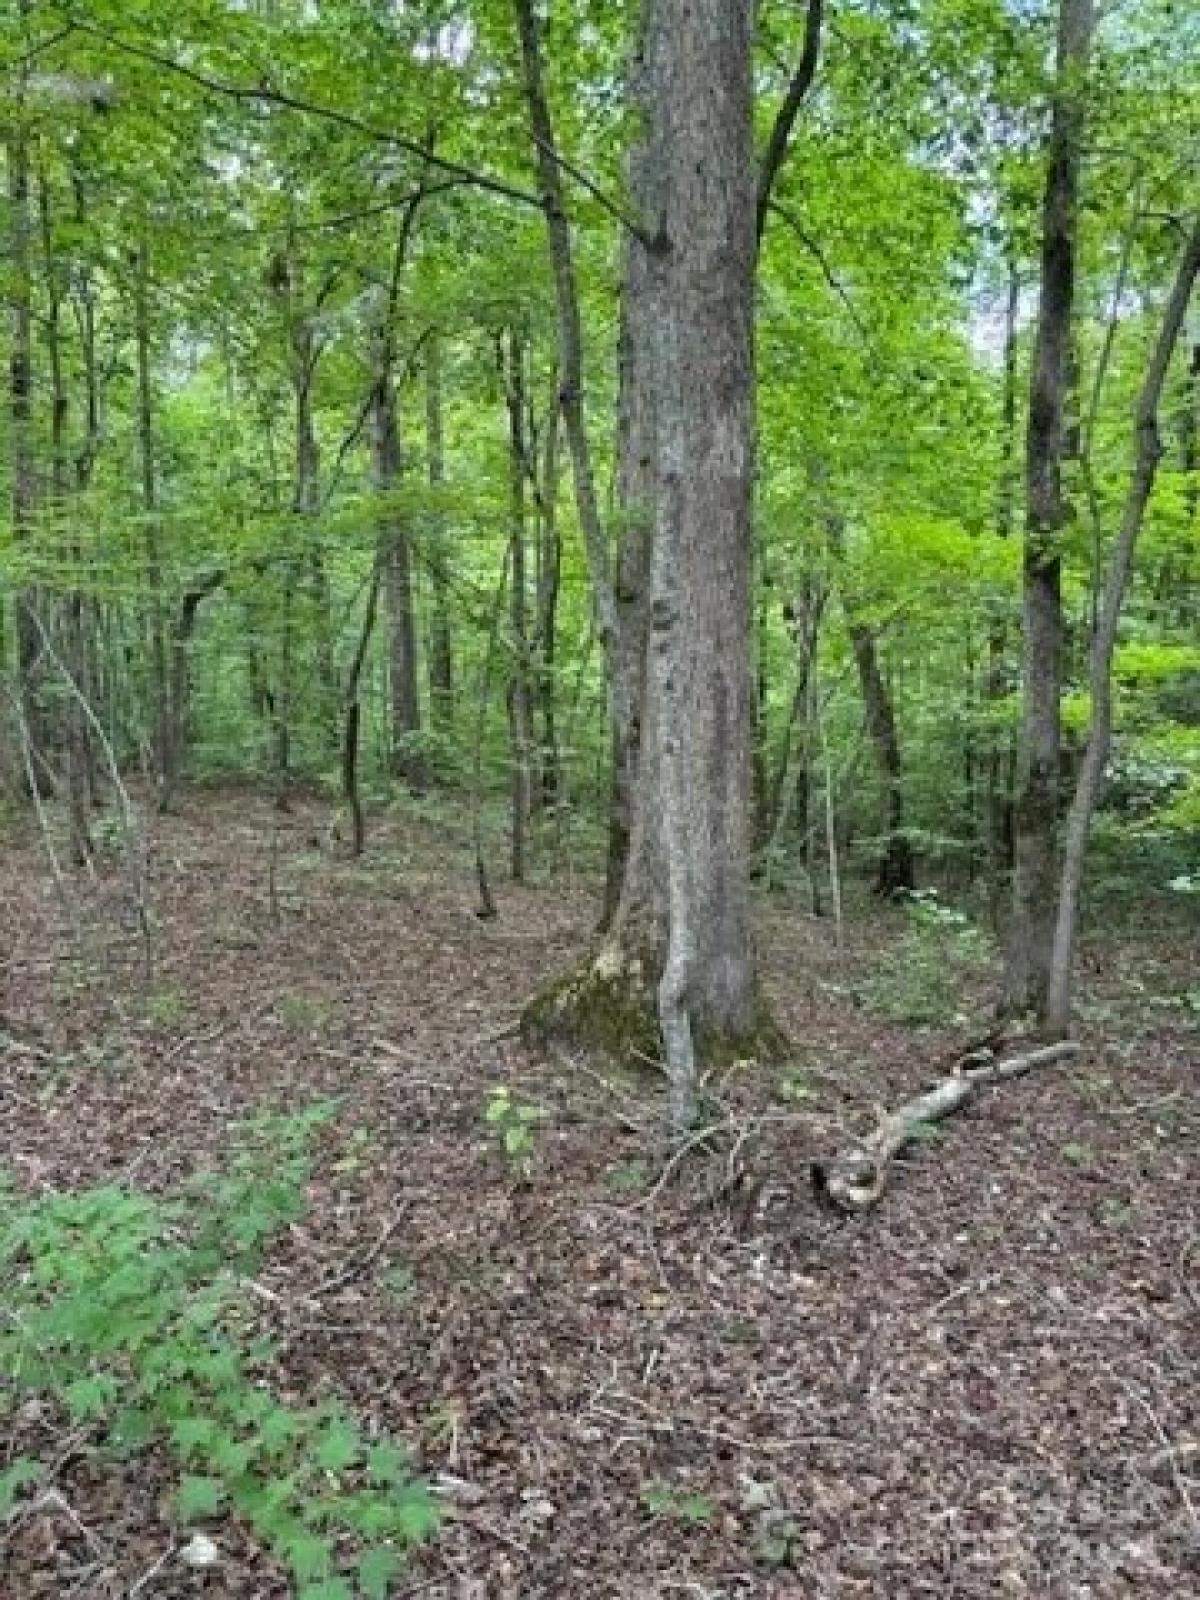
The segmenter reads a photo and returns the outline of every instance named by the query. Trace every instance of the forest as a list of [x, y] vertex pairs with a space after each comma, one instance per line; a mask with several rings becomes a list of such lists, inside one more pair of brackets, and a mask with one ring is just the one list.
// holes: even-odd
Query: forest
[[9, 0], [0, 18], [0, 1202], [0, 1600], [389, 1600], [1183, 1596], [1200, 1583], [1200, 11], [1182, 0]]

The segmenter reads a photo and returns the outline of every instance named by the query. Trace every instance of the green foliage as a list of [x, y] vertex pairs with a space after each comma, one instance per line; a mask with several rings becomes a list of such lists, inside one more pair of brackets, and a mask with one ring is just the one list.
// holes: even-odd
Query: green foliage
[[543, 1109], [532, 1103], [516, 1099], [506, 1085], [499, 1085], [490, 1092], [483, 1113], [485, 1122], [493, 1132], [503, 1157], [513, 1171], [526, 1180], [532, 1175], [536, 1146], [536, 1128], [546, 1115]]
[[606, 1180], [609, 1187], [618, 1193], [635, 1193], [643, 1191], [650, 1185], [650, 1166], [646, 1160], [638, 1158], [617, 1164], [608, 1170]]
[[702, 1493], [680, 1490], [660, 1480], [655, 1480], [642, 1485], [639, 1498], [644, 1509], [651, 1517], [673, 1520], [692, 1527], [705, 1525], [712, 1520], [714, 1509], [712, 1500]]
[[[244, 1128], [225, 1171], [197, 1178], [185, 1197], [161, 1199], [114, 1186], [26, 1199], [10, 1189], [0, 1190], [0, 1287], [7, 1315], [0, 1329], [0, 1371], [14, 1387], [51, 1395], [73, 1421], [94, 1423], [110, 1449], [123, 1455], [157, 1443], [168, 1446], [181, 1468], [173, 1504], [182, 1524], [236, 1513], [291, 1572], [303, 1600], [336, 1594], [386, 1597], [407, 1547], [433, 1533], [437, 1510], [399, 1445], [366, 1434], [331, 1401], [306, 1408], [278, 1400], [267, 1385], [272, 1347], [252, 1335], [244, 1307], [246, 1278], [254, 1273], [271, 1238], [302, 1213], [313, 1137], [333, 1111], [320, 1105], [293, 1117], [261, 1117]], [[0, 1510], [39, 1476], [38, 1462], [14, 1461], [0, 1478]]]
[[986, 939], [965, 913], [942, 903], [935, 891], [927, 889], [904, 897], [905, 928], [898, 950], [889, 950], [863, 986], [864, 997], [873, 1010], [889, 1019], [914, 1025], [946, 1023], [970, 1010], [964, 1003], [964, 989], [979, 976], [989, 953]]

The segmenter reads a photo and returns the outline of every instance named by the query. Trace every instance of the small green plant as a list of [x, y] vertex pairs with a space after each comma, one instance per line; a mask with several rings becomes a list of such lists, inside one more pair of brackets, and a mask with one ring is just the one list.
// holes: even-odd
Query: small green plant
[[528, 1179], [532, 1174], [536, 1143], [536, 1128], [546, 1115], [540, 1107], [532, 1103], [516, 1099], [506, 1085], [499, 1085], [490, 1092], [484, 1110], [484, 1121], [494, 1132], [505, 1160], [522, 1178]]
[[611, 1189], [619, 1193], [636, 1193], [644, 1191], [649, 1186], [650, 1170], [648, 1162], [640, 1158], [620, 1163], [609, 1169], [606, 1175], [606, 1182]]
[[1086, 1167], [1092, 1165], [1094, 1158], [1094, 1152], [1091, 1147], [1083, 1143], [1075, 1142], [1068, 1142], [1062, 1146], [1061, 1153], [1064, 1159], [1077, 1167]]
[[363, 1127], [356, 1127], [350, 1132], [341, 1155], [331, 1163], [331, 1171], [340, 1175], [353, 1174], [369, 1164], [374, 1138], [370, 1129]]
[[330, 1010], [329, 1003], [320, 997], [295, 992], [282, 994], [276, 1002], [275, 1008], [278, 1016], [285, 1026], [297, 1032], [310, 1033], [318, 1032], [326, 1026], [329, 1020]]
[[[166, 1200], [114, 1186], [29, 1199], [0, 1188], [0, 1298], [8, 1314], [0, 1324], [0, 1379], [15, 1388], [50, 1396], [74, 1424], [89, 1423], [111, 1452], [126, 1456], [148, 1447], [167, 1448], [180, 1466], [173, 1507], [181, 1524], [236, 1514], [292, 1573], [298, 1600], [385, 1600], [408, 1546], [433, 1532], [438, 1512], [402, 1448], [387, 1437], [368, 1435], [332, 1401], [307, 1408], [280, 1400], [268, 1386], [271, 1345], [254, 1337], [244, 1310], [244, 1286], [272, 1235], [301, 1214], [312, 1138], [333, 1111], [324, 1105], [295, 1116], [262, 1118], [246, 1127], [227, 1169], [194, 1182], [185, 1196]], [[44, 1478], [44, 1463], [20, 1455], [0, 1475], [0, 1514]]]
[[175, 1028], [183, 1019], [185, 1011], [185, 1002], [180, 992], [172, 988], [157, 990], [149, 995], [145, 1003], [145, 1017], [155, 1027], [166, 1029]]
[[680, 1490], [660, 1480], [654, 1480], [643, 1485], [640, 1492], [640, 1502], [644, 1510], [652, 1517], [677, 1521], [690, 1526], [701, 1526], [711, 1521], [714, 1513], [713, 1503], [709, 1497], [701, 1493]]
[[412, 1267], [405, 1262], [397, 1260], [390, 1263], [381, 1276], [380, 1282], [383, 1289], [390, 1299], [399, 1305], [408, 1304], [414, 1297], [416, 1290], [416, 1278]]
[[786, 1074], [777, 1085], [776, 1093], [780, 1099], [787, 1103], [796, 1104], [812, 1099], [815, 1091], [807, 1074], [799, 1069]]

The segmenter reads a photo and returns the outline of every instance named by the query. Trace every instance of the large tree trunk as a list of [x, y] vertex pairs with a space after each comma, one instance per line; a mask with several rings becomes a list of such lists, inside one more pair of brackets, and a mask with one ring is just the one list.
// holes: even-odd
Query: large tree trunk
[[675, 1126], [691, 1117], [697, 1054], [705, 1040], [748, 1041], [756, 1030], [758, 1002], [749, 925], [751, 818], [752, 630], [753, 338], [756, 182], [753, 150], [751, 60], [754, 0], [660, 0], [652, 8], [647, 40], [652, 116], [648, 162], [656, 240], [651, 269], [655, 288], [654, 368], [657, 395], [656, 520], [651, 565], [651, 672], [659, 700], [659, 801], [668, 896], [668, 944], [659, 991], [659, 1013]]
[[1196, 223], [1185, 247], [1138, 401], [1135, 419], [1136, 458], [1121, 525], [1111, 556], [1092, 649], [1090, 680], [1092, 709], [1091, 724], [1067, 822], [1045, 1020], [1049, 1031], [1065, 1034], [1070, 1026], [1072, 977], [1085, 858], [1091, 822], [1099, 798], [1111, 745], [1113, 712], [1112, 666], [1121, 611], [1132, 570], [1134, 555], [1162, 453], [1158, 422], [1158, 410], [1169, 366], [1200, 269], [1200, 225]]
[[1079, 191], [1085, 84], [1094, 25], [1093, 0], [1061, 0], [1055, 89], [1043, 210], [1040, 301], [1032, 372], [1026, 448], [1027, 509], [1023, 566], [1024, 678], [1023, 720], [1014, 813], [1014, 874], [1013, 911], [1005, 979], [1005, 1008], [1014, 1013], [1030, 1011], [1044, 1019], [1049, 987], [1057, 892], [1063, 619], [1061, 594], [1062, 536], [1068, 513], [1063, 483], [1072, 317], [1075, 297]]
[[675, 1124], [690, 1116], [697, 1056], [749, 1052], [769, 1041], [755, 978], [749, 927], [751, 654], [751, 498], [753, 467], [753, 312], [755, 205], [750, 62], [752, 0], [650, 0], [644, 34], [645, 147], [635, 155], [634, 189], [643, 220], [628, 246], [622, 357], [622, 485], [627, 531], [616, 595], [629, 595], [631, 626], [615, 629], [614, 698], [627, 683], [636, 733], [628, 826], [629, 847], [620, 899], [590, 973], [572, 975], [529, 1008], [526, 1028], [536, 1036], [575, 1022], [575, 1034], [624, 1058], [664, 1048]]

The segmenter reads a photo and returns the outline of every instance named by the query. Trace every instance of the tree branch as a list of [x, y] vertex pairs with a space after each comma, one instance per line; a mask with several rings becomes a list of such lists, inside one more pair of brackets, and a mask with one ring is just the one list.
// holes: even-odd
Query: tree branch
[[774, 185], [787, 157], [795, 124], [802, 106], [814, 82], [820, 55], [825, 0], [808, 0], [804, 40], [800, 60], [777, 113], [760, 167], [757, 196], [757, 237], [760, 242], [764, 233]]
[[543, 204], [539, 196], [488, 173], [483, 173], [447, 157], [434, 156], [418, 141], [369, 123], [353, 114], [279, 90], [269, 84], [245, 85], [226, 83], [155, 50], [114, 35], [92, 25], [76, 20], [73, 31], [92, 37], [120, 53], [156, 66], [186, 81], [212, 95], [241, 102], [275, 107], [318, 118], [345, 128], [375, 142], [389, 145], [424, 161], [431, 161], [438, 169], [478, 189], [540, 209]]

